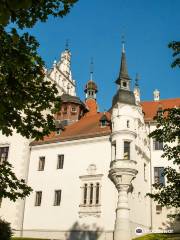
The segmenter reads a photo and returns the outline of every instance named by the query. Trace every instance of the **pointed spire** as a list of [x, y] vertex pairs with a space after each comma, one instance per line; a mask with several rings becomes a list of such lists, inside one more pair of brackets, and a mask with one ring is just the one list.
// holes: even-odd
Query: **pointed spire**
[[90, 67], [90, 78], [91, 82], [93, 79], [93, 75], [94, 65], [93, 58], [91, 58]]
[[69, 39], [66, 39], [65, 48], [66, 51], [69, 51]]
[[130, 79], [128, 73], [126, 61], [125, 48], [125, 38], [123, 34], [122, 39], [122, 52], [121, 63], [120, 67], [119, 78], [120, 78], [124, 79], [123, 78], [131, 80]]
[[128, 74], [127, 66], [126, 62], [125, 45], [124, 34], [122, 37], [122, 52], [121, 59], [120, 70], [118, 79], [116, 80], [116, 84], [120, 85], [120, 88], [127, 90], [130, 90], [130, 78]]

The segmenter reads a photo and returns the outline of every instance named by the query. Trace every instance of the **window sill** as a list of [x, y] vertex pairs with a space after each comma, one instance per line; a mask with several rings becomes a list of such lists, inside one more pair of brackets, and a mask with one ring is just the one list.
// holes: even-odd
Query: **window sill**
[[83, 217], [91, 216], [100, 217], [101, 213], [101, 209], [100, 211], [101, 206], [100, 204], [92, 205], [89, 204], [87, 205], [82, 204], [78, 207], [80, 207], [79, 216], [80, 218]]

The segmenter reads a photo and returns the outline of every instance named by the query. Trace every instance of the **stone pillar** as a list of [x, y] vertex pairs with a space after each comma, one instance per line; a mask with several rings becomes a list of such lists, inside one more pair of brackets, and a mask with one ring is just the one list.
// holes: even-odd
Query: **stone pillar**
[[118, 200], [116, 212], [116, 217], [114, 233], [114, 240], [131, 240], [130, 224], [129, 220], [129, 216], [128, 197], [128, 191], [129, 185], [122, 185], [118, 186]]

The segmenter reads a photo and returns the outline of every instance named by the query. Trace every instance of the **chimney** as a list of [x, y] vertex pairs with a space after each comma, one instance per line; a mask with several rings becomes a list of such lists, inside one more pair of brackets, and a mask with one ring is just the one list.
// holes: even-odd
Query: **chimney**
[[159, 101], [160, 99], [160, 94], [159, 90], [155, 89], [153, 93], [154, 99], [154, 101]]

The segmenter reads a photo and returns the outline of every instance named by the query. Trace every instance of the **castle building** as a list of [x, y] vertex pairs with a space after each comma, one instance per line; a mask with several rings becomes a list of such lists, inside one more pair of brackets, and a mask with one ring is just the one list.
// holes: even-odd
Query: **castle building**
[[85, 94], [85, 102], [76, 96], [75, 82], [72, 77], [70, 65], [71, 61], [71, 52], [67, 49], [63, 52], [59, 62], [54, 62], [52, 70], [46, 73], [46, 77], [56, 82], [62, 101], [61, 109], [55, 116], [56, 131], [50, 134], [40, 141], [27, 140], [15, 132], [11, 137], [0, 135], [0, 158], [5, 157], [14, 167], [16, 175], [20, 178], [25, 178], [28, 185], [33, 188], [33, 192], [24, 200], [19, 200], [13, 203], [6, 199], [1, 200], [0, 216], [10, 222], [17, 236], [34, 237], [67, 240], [85, 239], [100, 240], [130, 240], [140, 231], [144, 232], [172, 229], [177, 229], [177, 224], [168, 222], [167, 213], [173, 213], [175, 209], [168, 209], [159, 205], [145, 195], [152, 191], [152, 184], [157, 181], [167, 185], [166, 180], [162, 175], [163, 169], [171, 163], [161, 158], [163, 143], [158, 142], [154, 139], [149, 139], [148, 134], [156, 128], [156, 123], [153, 119], [156, 114], [166, 108], [180, 107], [180, 98], [161, 100], [159, 90], [154, 91], [154, 101], [140, 102], [140, 91], [137, 77], [134, 91], [130, 87], [130, 79], [127, 68], [125, 49], [123, 45], [119, 74], [116, 80], [117, 90], [112, 100], [111, 109], [107, 112], [99, 112], [96, 96], [98, 88], [94, 80], [92, 71], [84, 90]]

